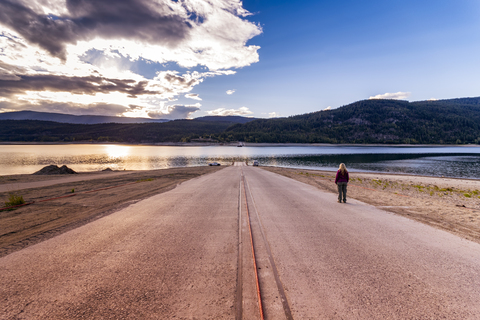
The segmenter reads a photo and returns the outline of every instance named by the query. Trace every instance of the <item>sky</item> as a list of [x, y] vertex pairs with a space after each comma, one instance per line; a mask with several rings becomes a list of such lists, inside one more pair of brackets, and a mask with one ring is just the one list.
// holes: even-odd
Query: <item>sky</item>
[[359, 100], [388, 98], [412, 101], [480, 96], [480, 2], [476, 0], [391, 0], [359, 1], [209, 0], [0, 0], [0, 112], [27, 110], [84, 115], [102, 115], [172, 119], [193, 118], [210, 115], [238, 115], [261, 118], [282, 117], [336, 108]]

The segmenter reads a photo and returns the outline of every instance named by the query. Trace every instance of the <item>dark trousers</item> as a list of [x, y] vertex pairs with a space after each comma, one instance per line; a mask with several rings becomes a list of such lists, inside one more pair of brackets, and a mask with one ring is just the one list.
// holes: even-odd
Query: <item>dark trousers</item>
[[338, 196], [338, 200], [341, 201], [341, 200], [346, 201], [347, 187], [347, 182], [338, 182], [337, 185], [339, 195]]

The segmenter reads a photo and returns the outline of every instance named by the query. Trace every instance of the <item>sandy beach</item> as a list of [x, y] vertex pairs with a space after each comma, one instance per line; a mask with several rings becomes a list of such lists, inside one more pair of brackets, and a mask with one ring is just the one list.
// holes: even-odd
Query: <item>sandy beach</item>
[[[147, 197], [170, 190], [184, 181], [222, 169], [217, 167], [191, 167], [146, 171], [117, 172], [105, 173], [81, 173], [77, 175], [51, 175], [47, 176], [25, 175], [0, 176], [0, 199], [2, 206], [10, 194], [21, 195], [27, 203], [34, 202], [33, 204], [11, 210], [0, 211], [0, 257], [72, 229], [104, 216]], [[348, 189], [348, 198], [354, 198], [390, 212], [404, 216], [453, 233], [470, 240], [480, 243], [480, 181], [472, 180], [428, 177], [374, 173], [350, 173], [351, 179]], [[332, 197], [336, 197], [336, 189], [333, 172], [270, 167], [262, 168], [303, 182], [332, 193]], [[47, 182], [55, 184], [44, 186], [38, 184]], [[38, 201], [53, 199], [45, 202]]]
[[[0, 210], [0, 257], [68, 231], [109, 214], [148, 197], [171, 190], [183, 182], [221, 169], [217, 167], [199, 167], [177, 168], [150, 171], [92, 172], [67, 175], [20, 175], [0, 176], [0, 208], [3, 208], [11, 193], [23, 197], [26, 203], [35, 202], [35, 203], [11, 210]], [[54, 185], [45, 185], [53, 181]]]

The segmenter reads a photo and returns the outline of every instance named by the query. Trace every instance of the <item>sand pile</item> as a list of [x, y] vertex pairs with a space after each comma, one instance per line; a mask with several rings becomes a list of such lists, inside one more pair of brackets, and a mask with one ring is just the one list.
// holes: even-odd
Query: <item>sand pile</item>
[[65, 165], [61, 166], [63, 167], [59, 167], [56, 165], [49, 165], [34, 173], [34, 175], [48, 175], [67, 174], [76, 174], [78, 173], [69, 168]]

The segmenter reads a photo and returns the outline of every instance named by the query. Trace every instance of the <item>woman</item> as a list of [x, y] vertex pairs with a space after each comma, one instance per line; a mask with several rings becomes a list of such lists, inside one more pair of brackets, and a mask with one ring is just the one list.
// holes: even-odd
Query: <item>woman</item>
[[341, 163], [337, 172], [335, 180], [335, 184], [337, 184], [339, 196], [338, 194], [338, 202], [341, 203], [342, 199], [345, 204], [346, 202], [347, 185], [349, 181], [349, 176], [348, 172], [344, 163]]

